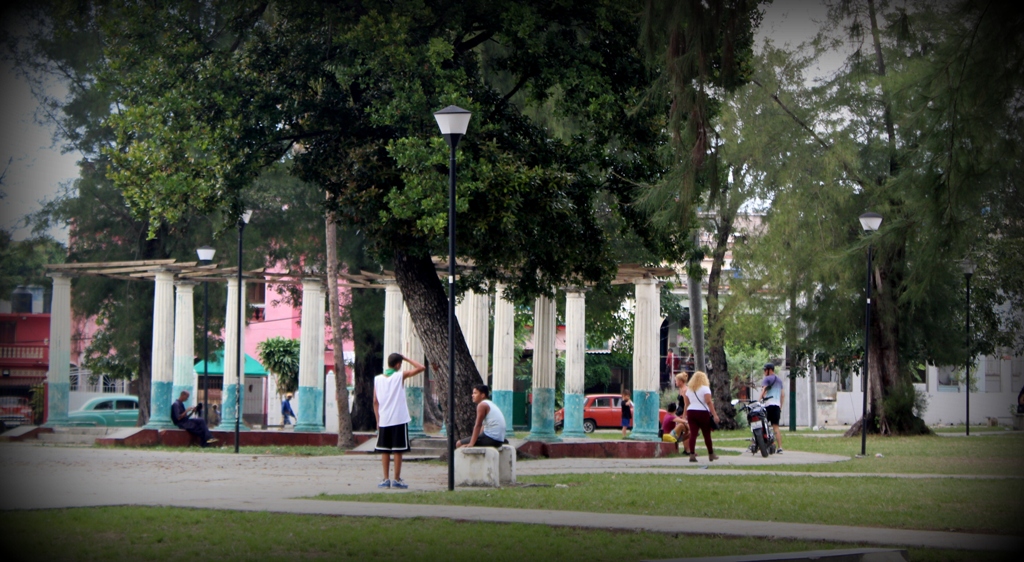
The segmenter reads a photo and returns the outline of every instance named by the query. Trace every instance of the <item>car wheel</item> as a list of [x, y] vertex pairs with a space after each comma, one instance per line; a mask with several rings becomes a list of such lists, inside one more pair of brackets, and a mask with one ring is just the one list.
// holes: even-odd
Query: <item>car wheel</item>
[[589, 419], [585, 419], [583, 423], [583, 428], [585, 433], [593, 433], [596, 429], [596, 424], [593, 420]]

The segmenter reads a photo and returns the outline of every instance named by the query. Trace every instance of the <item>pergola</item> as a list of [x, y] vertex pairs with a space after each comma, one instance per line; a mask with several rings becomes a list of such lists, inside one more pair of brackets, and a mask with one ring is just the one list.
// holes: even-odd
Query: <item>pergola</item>
[[[174, 396], [187, 389], [195, 397], [193, 287], [200, 282], [227, 283], [228, 305], [225, 326], [225, 354], [222, 429], [232, 426], [241, 414], [235, 406], [239, 352], [243, 335], [238, 330], [238, 299], [246, 294], [239, 285], [237, 268], [164, 259], [158, 260], [57, 264], [46, 266], [53, 281], [50, 350], [48, 426], [67, 424], [70, 373], [71, 281], [73, 277], [93, 276], [154, 283], [153, 344], [150, 429], [172, 428], [169, 409]], [[660, 309], [658, 287], [660, 281], [678, 276], [673, 268], [620, 264], [612, 285], [632, 284], [636, 285], [633, 364], [635, 417], [632, 439], [658, 441]], [[305, 271], [271, 272], [261, 268], [242, 272], [242, 283], [290, 284], [302, 286], [299, 389], [297, 431], [323, 432], [324, 362], [325, 274]], [[534, 340], [532, 424], [527, 440], [559, 441], [554, 429], [555, 381], [555, 302], [543, 295], [534, 304]], [[566, 287], [566, 365], [564, 438], [583, 437], [585, 329], [585, 287]], [[401, 349], [404, 355], [421, 358], [424, 352], [392, 271], [339, 273], [340, 287], [385, 290], [385, 350]], [[504, 286], [494, 285], [493, 399], [507, 419], [512, 419], [514, 354], [514, 305], [502, 297]], [[456, 310], [459, 322], [478, 371], [486, 377], [489, 352], [490, 294], [468, 291]], [[411, 415], [410, 436], [423, 436], [423, 374], [406, 384]], [[444, 277], [448, 261], [434, 258], [439, 277]], [[472, 261], [458, 262], [457, 268], [474, 268]]]

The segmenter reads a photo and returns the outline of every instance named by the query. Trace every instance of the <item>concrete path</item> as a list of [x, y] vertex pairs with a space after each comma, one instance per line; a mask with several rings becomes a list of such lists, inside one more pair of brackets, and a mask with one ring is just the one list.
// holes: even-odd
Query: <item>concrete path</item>
[[[375, 487], [380, 478], [380, 462], [377, 456], [295, 457], [217, 453], [149, 451], [145, 450], [48, 447], [29, 444], [0, 444], [0, 470], [5, 494], [0, 494], [0, 510], [122, 505], [146, 505], [331, 515], [389, 517], [437, 517], [459, 520], [556, 525], [600, 529], [646, 530], [655, 532], [763, 537], [913, 547], [950, 548], [973, 550], [1012, 550], [1024, 548], [1021, 538], [977, 534], [753, 521], [495, 508], [328, 501], [294, 499], [320, 494], [407, 493], [399, 490], [379, 491]], [[561, 459], [520, 462], [517, 467], [519, 474], [558, 474], [570, 472], [670, 472], [681, 475], [735, 474], [741, 472], [718, 469], [681, 470], [685, 457], [662, 459], [616, 460], [604, 459]], [[406, 462], [402, 474], [415, 491], [439, 491], [447, 489], [447, 467], [438, 463]], [[801, 462], [800, 455], [787, 451], [778, 462]], [[731, 455], [721, 459], [746, 463]], [[456, 493], [481, 493], [477, 490], [461, 490]]]

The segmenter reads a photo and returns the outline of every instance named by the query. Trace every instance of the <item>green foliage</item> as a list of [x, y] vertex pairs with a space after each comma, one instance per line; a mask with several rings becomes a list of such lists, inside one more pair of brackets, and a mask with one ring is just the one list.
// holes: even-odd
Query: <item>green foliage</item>
[[300, 340], [281, 337], [271, 337], [257, 344], [257, 350], [262, 364], [277, 376], [277, 394], [282, 395], [298, 390], [298, 381], [300, 357]]
[[902, 382], [890, 388], [883, 401], [883, 406], [885, 410], [886, 419], [894, 431], [901, 435], [911, 435], [932, 433], [922, 419], [927, 406], [927, 397], [925, 393], [916, 389], [911, 382]]
[[0, 230], [0, 299], [9, 300], [12, 292], [17, 286], [38, 285], [48, 288], [50, 284], [49, 279], [45, 277], [45, 264], [63, 263], [66, 251], [63, 245], [47, 237], [39, 236], [21, 241], [13, 241], [8, 231]]
[[29, 403], [32, 409], [32, 424], [37, 425], [42, 425], [44, 421], [46, 394], [46, 389], [45, 385], [41, 383], [30, 388], [31, 395]]

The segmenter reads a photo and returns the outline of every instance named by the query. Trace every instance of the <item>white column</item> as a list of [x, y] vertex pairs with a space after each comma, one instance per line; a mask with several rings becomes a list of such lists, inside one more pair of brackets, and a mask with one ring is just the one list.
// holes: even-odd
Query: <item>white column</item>
[[456, 307], [456, 314], [468, 348], [482, 380], [486, 382], [488, 373], [489, 337], [489, 295], [485, 293], [478, 293], [474, 291], [467, 291], [462, 300]]
[[635, 281], [636, 304], [634, 324], [633, 380], [634, 428], [630, 436], [634, 439], [658, 441], [659, 386], [659, 336], [661, 319], [660, 314], [660, 296], [657, 281], [651, 278], [642, 278]]
[[403, 296], [399, 287], [394, 281], [387, 281], [385, 288], [385, 317], [383, 351], [383, 364], [382, 369], [388, 369], [387, 359], [390, 354], [400, 352], [402, 344], [402, 317], [404, 305]]
[[582, 290], [571, 288], [566, 290], [566, 339], [564, 412], [562, 437], [585, 437], [583, 422], [585, 363], [586, 344], [585, 339], [585, 295]]
[[295, 432], [323, 432], [324, 366], [324, 321], [325, 307], [323, 290], [319, 279], [304, 279], [302, 284], [303, 298], [302, 302], [300, 348], [299, 385], [297, 396], [298, 410]]
[[176, 397], [172, 396], [173, 378], [174, 318], [174, 274], [167, 271], [157, 271], [155, 277], [153, 320], [150, 416], [145, 428], [158, 429], [174, 427], [170, 417], [170, 405]]
[[[422, 373], [411, 378], [406, 381], [406, 394], [411, 420], [409, 427], [409, 434], [411, 438], [425, 437], [426, 435], [423, 429], [424, 383], [425, 374]], [[403, 306], [402, 323], [402, 345], [401, 352], [403, 356], [414, 359], [419, 362], [423, 362], [425, 358], [421, 340], [415, 327], [407, 306]]]
[[535, 302], [534, 315], [533, 382], [531, 416], [531, 431], [526, 440], [537, 441], [560, 441], [554, 431], [555, 379], [555, 302], [546, 296], [538, 296]]
[[197, 397], [195, 386], [196, 378], [194, 366], [195, 357], [194, 350], [194, 340], [195, 336], [193, 288], [196, 283], [189, 281], [179, 281], [175, 286], [174, 343], [172, 401], [176, 399], [182, 391], [189, 391], [190, 398], [186, 406], [190, 406], [196, 403]]
[[515, 331], [514, 326], [514, 306], [512, 302], [504, 298], [505, 286], [499, 283], [496, 287], [495, 304], [492, 401], [496, 403], [506, 419], [507, 433], [511, 434], [513, 419], [514, 362]]
[[[240, 294], [242, 300], [241, 307], [244, 312], [246, 305], [245, 301], [244, 280], [240, 289], [237, 278], [230, 278], [227, 282], [227, 297], [224, 334], [224, 353], [223, 362], [224, 368], [221, 413], [221, 422], [218, 429], [233, 431], [236, 423], [236, 419], [240, 419], [240, 413], [236, 404], [239, 380], [239, 348], [244, 349], [243, 334], [239, 334], [238, 323], [239, 319], [238, 300]], [[246, 430], [244, 424], [239, 423], [239, 430]], [[242, 381], [244, 384], [244, 373], [242, 373]]]
[[47, 377], [48, 414], [45, 426], [50, 427], [66, 425], [68, 421], [70, 378], [71, 340], [71, 278], [61, 273], [49, 273], [53, 283], [53, 292], [51, 306], [49, 348], [49, 361]]

